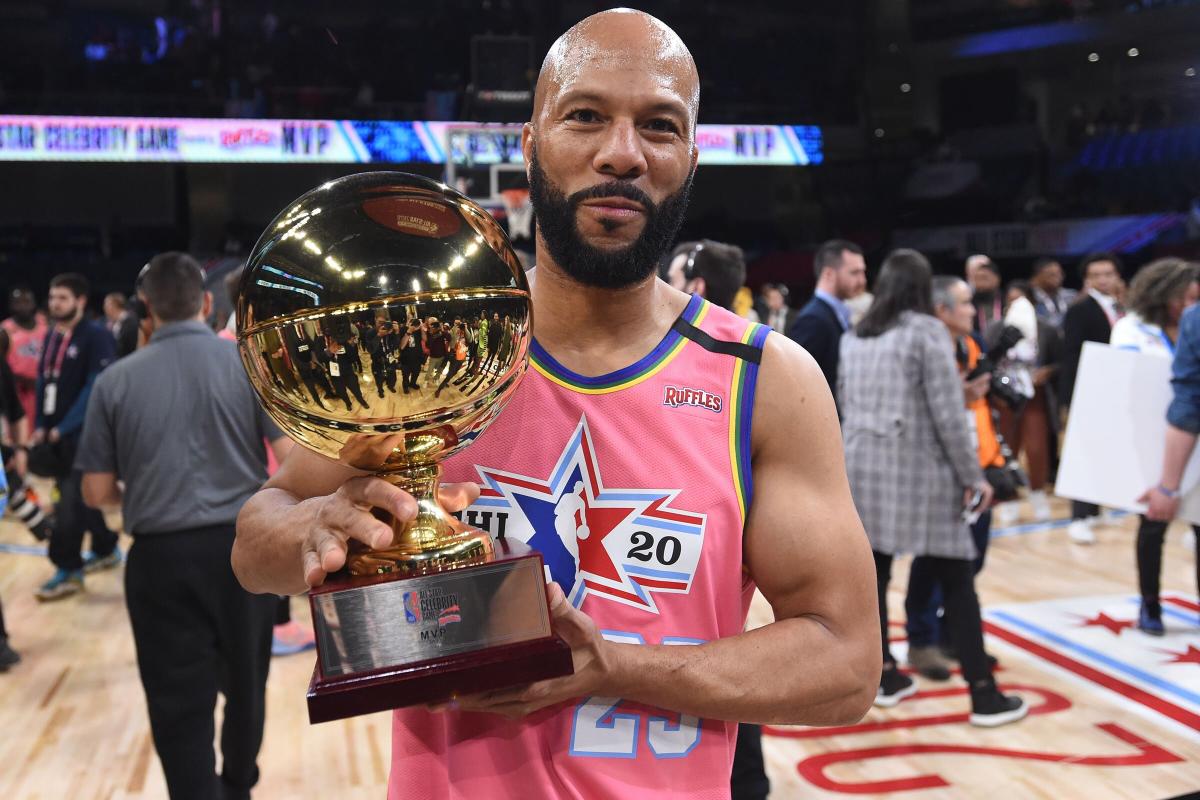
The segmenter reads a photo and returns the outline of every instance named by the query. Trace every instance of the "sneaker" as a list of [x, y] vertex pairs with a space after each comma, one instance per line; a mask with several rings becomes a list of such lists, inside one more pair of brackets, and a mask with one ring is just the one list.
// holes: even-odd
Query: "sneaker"
[[1028, 498], [1031, 508], [1034, 521], [1045, 521], [1051, 519], [1052, 513], [1048, 497], [1044, 491], [1031, 491]]
[[315, 647], [315, 639], [312, 631], [294, 621], [274, 626], [272, 644], [272, 656], [284, 656], [299, 653]]
[[946, 681], [951, 677], [950, 665], [936, 646], [909, 646], [908, 653], [908, 663], [919, 674], [926, 678], [936, 681]]
[[110, 553], [104, 556], [98, 556], [95, 552], [90, 552], [83, 558], [83, 570], [86, 574], [113, 568], [119, 566], [123, 560], [121, 549], [117, 548]]
[[6, 637], [0, 639], [0, 672], [5, 672], [13, 666], [20, 662], [21, 658], [19, 654], [11, 648]]
[[1029, 710], [1028, 704], [1020, 697], [1003, 694], [995, 685], [990, 683], [985, 688], [971, 690], [972, 709], [969, 720], [970, 724], [980, 727], [996, 727], [1018, 721], [1026, 716]]
[[1151, 603], [1143, 600], [1140, 607], [1137, 626], [1142, 632], [1152, 636], [1160, 637], [1165, 635], [1165, 628], [1161, 618], [1161, 606], [1157, 603]]
[[997, 527], [1007, 527], [1017, 523], [1019, 516], [1019, 508], [1018, 503], [1013, 501], [998, 504], [994, 507], [993, 514], [993, 524]]
[[36, 596], [39, 601], [52, 601], [73, 595], [83, 590], [83, 570], [70, 571], [59, 568], [52, 577], [37, 590]]
[[1071, 522], [1068, 527], [1068, 535], [1071, 541], [1080, 544], [1090, 545], [1095, 543], [1096, 539], [1089, 520], [1081, 519], [1076, 519]]
[[876, 707], [889, 708], [894, 707], [902, 700], [913, 695], [917, 692], [917, 688], [913, 680], [892, 666], [883, 671], [874, 704]]

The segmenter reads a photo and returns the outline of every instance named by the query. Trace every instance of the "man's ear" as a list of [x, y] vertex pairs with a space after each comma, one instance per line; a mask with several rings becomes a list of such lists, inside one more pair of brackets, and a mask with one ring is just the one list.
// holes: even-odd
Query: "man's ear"
[[212, 312], [213, 300], [213, 296], [211, 292], [205, 291], [203, 296], [202, 307], [202, 315], [206, 320]]
[[684, 289], [690, 293], [695, 294], [703, 298], [706, 297], [706, 290], [707, 288], [705, 279], [701, 277], [696, 277], [689, 282], [689, 286]]

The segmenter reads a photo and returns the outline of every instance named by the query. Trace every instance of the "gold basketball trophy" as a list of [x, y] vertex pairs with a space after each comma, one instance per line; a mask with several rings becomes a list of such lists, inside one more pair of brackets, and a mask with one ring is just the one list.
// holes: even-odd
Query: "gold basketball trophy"
[[476, 203], [436, 181], [401, 172], [370, 172], [331, 181], [297, 199], [278, 215], [257, 242], [242, 278], [237, 313], [238, 339], [243, 364], [267, 412], [297, 444], [397, 485], [417, 498], [418, 514], [408, 523], [393, 521], [392, 545], [377, 551], [351, 540], [345, 568], [309, 593], [319, 658], [307, 696], [311, 723], [506, 687], [572, 673], [569, 647], [552, 633], [541, 556], [520, 542], [495, 539], [448, 514], [436, 499], [442, 460], [470, 444], [500, 412], [526, 369], [531, 331], [531, 302], [527, 278], [501, 227]]

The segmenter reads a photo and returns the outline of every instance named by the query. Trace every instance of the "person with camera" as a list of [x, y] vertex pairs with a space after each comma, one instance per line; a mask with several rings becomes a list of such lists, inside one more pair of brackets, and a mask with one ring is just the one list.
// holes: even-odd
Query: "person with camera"
[[[1056, 383], [1062, 348], [1061, 330], [1038, 314], [1032, 285], [1018, 279], [1007, 286], [1004, 317], [986, 329], [983, 338], [988, 349], [997, 353], [996, 362], [1003, 364], [1005, 376], [1014, 390], [993, 394], [992, 401], [999, 415], [998, 428], [1004, 441], [1010, 444], [1014, 459], [1024, 454], [1028, 472], [1028, 499], [1035, 521], [1049, 520], [1052, 512], [1046, 490], [1058, 441], [1058, 419]], [[1006, 526], [1015, 523], [1020, 515], [1015, 495], [1008, 503], [998, 497], [994, 515], [997, 526]], [[1001, 340], [1005, 333], [1015, 328], [1021, 335], [1016, 344], [1005, 349]]]
[[[989, 505], [993, 492], [981, 469], [979, 451], [968, 426], [962, 378], [955, 360], [953, 344], [933, 305], [932, 272], [927, 259], [915, 250], [899, 249], [885, 259], [877, 282], [873, 304], [858, 325], [841, 339], [839, 366], [839, 385], [847, 468], [854, 500], [872, 546], [876, 567], [884, 665], [875, 705], [891, 707], [917, 691], [913, 680], [900, 672], [889, 648], [887, 597], [893, 559], [901, 553], [913, 553], [944, 594], [945, 620], [970, 689], [972, 725], [992, 727], [1022, 719], [1029, 710], [1022, 698], [1004, 695], [997, 687], [984, 651], [979, 605], [974, 584], [974, 563], [980, 554], [968, 527], [972, 514]], [[981, 400], [987, 384], [982, 374], [971, 383], [972, 400]], [[913, 596], [914, 607], [925, 609], [929, 597]]]
[[[125, 575], [125, 594], [153, 736], [171, 798], [247, 797], [259, 774], [256, 764], [265, 715], [265, 690], [278, 597], [246, 593], [234, 577], [230, 563], [236, 517], [242, 505], [267, 479], [267, 441], [280, 459], [290, 444], [258, 404], [233, 344], [218, 337], [204, 322], [212, 305], [199, 265], [187, 254], [171, 252], [155, 256], [142, 276], [140, 288], [152, 334], [147, 344], [109, 369], [97, 379], [84, 426], [77, 463], [85, 499], [94, 508], [119, 504], [133, 539]], [[226, 697], [220, 742], [224, 764], [219, 777], [215, 769], [213, 714], [218, 690]]]
[[[1200, 297], [1200, 266], [1174, 258], [1164, 258], [1144, 266], [1133, 279], [1129, 289], [1129, 312], [1113, 326], [1110, 343], [1114, 347], [1148, 354], [1158, 358], [1175, 359], [1180, 338], [1181, 321], [1186, 310], [1195, 305]], [[1137, 625], [1140, 630], [1152, 636], [1165, 636], [1160, 597], [1162, 558], [1165, 535], [1174, 513], [1164, 519], [1148, 512], [1140, 516], [1136, 542], [1136, 558], [1141, 601]], [[1196, 585], [1200, 588], [1200, 560], [1196, 560]], [[1177, 482], [1164, 483], [1163, 486], [1179, 487]], [[1200, 526], [1194, 526], [1194, 531], [1200, 532]], [[1158, 489], [1165, 493], [1172, 489]]]
[[[983, 352], [972, 335], [976, 311], [967, 282], [955, 276], [938, 276], [933, 279], [933, 310], [953, 338], [962, 383], [968, 428], [972, 431], [980, 465], [986, 477], [995, 470], [1003, 470], [1006, 463], [995, 428], [988, 396], [994, 374], [985, 370], [990, 366], [983, 357]], [[932, 680], [949, 680], [951, 666], [945, 653], [954, 648], [939, 620], [938, 613], [942, 608], [943, 592], [930, 559], [920, 556], [912, 563], [905, 606], [909, 664], [920, 674]], [[970, 524], [971, 536], [979, 556], [973, 561], [973, 573], [977, 575], [982, 568], [988, 546], [992, 513], [991, 509], [981, 505]]]
[[[109, 529], [101, 513], [84, 505], [81, 489], [82, 473], [72, 466], [92, 388], [99, 375], [115, 358], [115, 341], [102, 324], [84, 317], [90, 286], [85, 277], [75, 273], [63, 273], [51, 280], [48, 305], [53, 324], [42, 348], [38, 374], [35, 430], [31, 438], [30, 469], [57, 480], [60, 498], [56, 508], [56, 519], [48, 553], [56, 571], [36, 592], [37, 599], [48, 602], [82, 592], [84, 572], [118, 566], [121, 561], [117, 534]], [[93, 550], [85, 559], [81, 553], [83, 535], [90, 530]]]

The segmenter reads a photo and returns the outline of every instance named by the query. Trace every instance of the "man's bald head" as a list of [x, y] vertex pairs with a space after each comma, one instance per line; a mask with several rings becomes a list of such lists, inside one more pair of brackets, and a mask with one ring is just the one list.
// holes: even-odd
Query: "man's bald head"
[[699, 77], [691, 53], [677, 34], [663, 22], [644, 12], [626, 8], [618, 8], [600, 12], [581, 20], [556, 40], [547, 53], [539, 74], [534, 101], [533, 120], [536, 125], [545, 110], [547, 102], [560, 93], [570, 90], [591, 70], [637, 69], [652, 74], [663, 90], [677, 94], [691, 112], [691, 132], [695, 129], [699, 100]]

